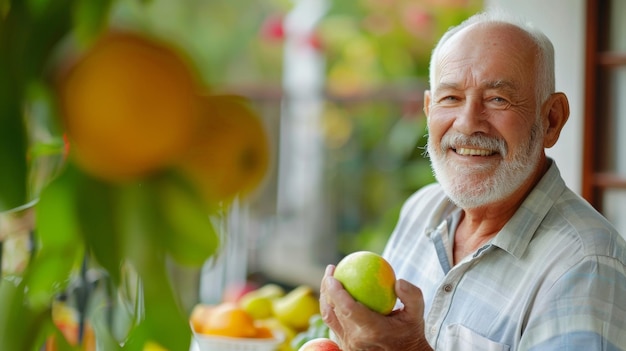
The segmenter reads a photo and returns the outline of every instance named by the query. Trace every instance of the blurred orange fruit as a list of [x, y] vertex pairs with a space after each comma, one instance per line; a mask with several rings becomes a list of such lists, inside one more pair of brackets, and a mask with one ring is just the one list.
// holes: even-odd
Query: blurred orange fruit
[[208, 318], [211, 311], [212, 307], [211, 305], [199, 303], [194, 306], [190, 315], [190, 323], [193, 330], [197, 332], [201, 331]]
[[196, 328], [196, 332], [203, 334], [247, 338], [253, 338], [257, 336], [257, 329], [253, 318], [235, 303], [222, 303], [211, 308], [209, 312], [202, 321]]
[[194, 73], [182, 55], [171, 47], [150, 38], [127, 32], [114, 32], [104, 36], [91, 47], [68, 71], [62, 80], [60, 94], [64, 121], [71, 144], [72, 157], [81, 168], [95, 176], [109, 181], [122, 181], [142, 176], [168, 165], [184, 151], [196, 126], [197, 114], [197, 84]]
[[209, 95], [202, 99], [200, 128], [196, 132], [195, 142], [190, 148], [188, 153], [183, 157], [180, 165], [184, 173], [188, 175], [191, 180], [198, 184], [207, 199], [211, 202], [232, 200], [237, 194], [246, 195], [256, 188], [264, 178], [269, 165], [269, 142], [261, 119], [252, 108], [245, 98], [232, 95]]
[[257, 326], [256, 329], [257, 329], [256, 338], [273, 338], [274, 336], [273, 332], [272, 331], [269, 327], [263, 326]]

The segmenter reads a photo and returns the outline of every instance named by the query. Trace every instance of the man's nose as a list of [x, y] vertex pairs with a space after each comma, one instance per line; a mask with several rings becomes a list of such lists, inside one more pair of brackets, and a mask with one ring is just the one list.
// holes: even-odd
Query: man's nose
[[488, 129], [487, 116], [483, 103], [477, 99], [466, 99], [465, 102], [455, 118], [454, 127], [460, 132], [467, 135], [471, 135], [478, 132], [487, 133]]

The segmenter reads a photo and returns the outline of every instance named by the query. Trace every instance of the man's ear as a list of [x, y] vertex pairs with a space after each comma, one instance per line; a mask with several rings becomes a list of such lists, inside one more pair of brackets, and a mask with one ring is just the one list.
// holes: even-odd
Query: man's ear
[[424, 97], [423, 102], [424, 100], [424, 105], [423, 110], [427, 118], [428, 118], [429, 114], [429, 110], [431, 99], [431, 95], [429, 90], [425, 90], [424, 93]]
[[544, 120], [544, 128], [545, 132], [544, 139], [544, 147], [549, 148], [555, 145], [560, 135], [561, 131], [568, 119], [570, 113], [568, 100], [565, 94], [560, 92], [553, 93], [545, 103], [543, 108]]

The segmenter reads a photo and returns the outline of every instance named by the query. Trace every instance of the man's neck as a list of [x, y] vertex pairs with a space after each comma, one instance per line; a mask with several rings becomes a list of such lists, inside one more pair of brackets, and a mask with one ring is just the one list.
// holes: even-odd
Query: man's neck
[[455, 265], [468, 255], [474, 252], [481, 247], [495, 236], [513, 216], [531, 191], [547, 171], [550, 165], [545, 156], [540, 162], [536, 172], [517, 190], [507, 198], [497, 202], [482, 207], [469, 209], [464, 209], [459, 223], [454, 236], [453, 261]]

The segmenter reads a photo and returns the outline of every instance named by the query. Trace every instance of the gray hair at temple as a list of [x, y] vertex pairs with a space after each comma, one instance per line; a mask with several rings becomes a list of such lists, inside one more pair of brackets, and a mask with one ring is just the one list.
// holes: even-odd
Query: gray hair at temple
[[542, 104], [555, 90], [554, 46], [550, 40], [543, 32], [536, 28], [531, 24], [504, 12], [499, 10], [489, 10], [474, 15], [455, 27], [451, 27], [441, 38], [433, 50], [430, 61], [430, 73], [429, 78], [430, 88], [433, 90], [438, 72], [439, 53], [444, 44], [452, 37], [463, 29], [475, 24], [482, 23], [507, 23], [519, 28], [529, 35], [531, 39], [537, 46], [538, 50], [537, 71], [537, 78], [538, 86], [537, 93], [538, 103]]

